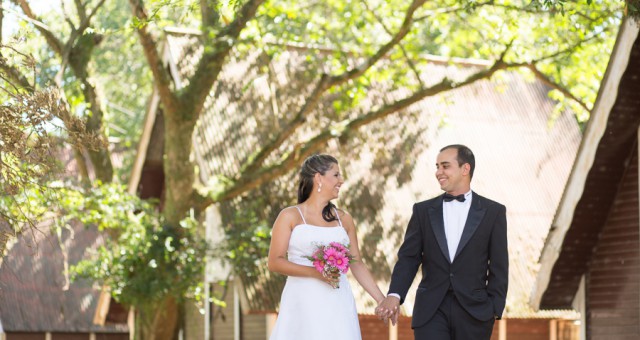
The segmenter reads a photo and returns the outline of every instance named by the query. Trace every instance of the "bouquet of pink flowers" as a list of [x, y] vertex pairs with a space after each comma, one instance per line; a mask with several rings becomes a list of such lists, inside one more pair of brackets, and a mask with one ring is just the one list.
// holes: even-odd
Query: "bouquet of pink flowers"
[[[318, 245], [316, 249], [311, 256], [305, 257], [314, 263], [312, 264], [318, 272], [322, 273], [325, 277], [339, 272], [344, 274], [348, 271], [350, 263], [354, 262], [354, 257], [350, 254], [349, 247], [337, 242], [332, 242], [327, 245]], [[332, 288], [339, 288], [339, 284], [337, 282]]]

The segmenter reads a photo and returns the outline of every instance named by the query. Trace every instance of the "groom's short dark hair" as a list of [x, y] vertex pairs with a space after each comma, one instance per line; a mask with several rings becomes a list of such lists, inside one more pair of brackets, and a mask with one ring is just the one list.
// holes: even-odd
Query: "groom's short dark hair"
[[448, 149], [457, 149], [457, 160], [460, 167], [467, 162], [470, 166], [470, 179], [472, 179], [475, 167], [475, 157], [473, 153], [467, 146], [459, 144], [453, 144], [444, 147], [439, 151], [441, 152]]

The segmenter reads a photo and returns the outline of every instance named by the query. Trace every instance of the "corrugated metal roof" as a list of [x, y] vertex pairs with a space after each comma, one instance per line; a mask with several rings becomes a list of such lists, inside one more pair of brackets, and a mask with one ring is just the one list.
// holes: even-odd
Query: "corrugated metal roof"
[[[507, 307], [507, 317], [573, 317], [565, 311], [535, 313], [526, 305], [537, 269], [536, 263], [574, 159], [580, 138], [578, 125], [570, 113], [565, 112], [551, 125], [550, 119], [555, 103], [547, 97], [548, 88], [540, 82], [529, 82], [516, 72], [501, 72], [499, 81], [483, 81], [428, 99], [371, 124], [355, 133], [355, 138], [345, 141], [332, 141], [325, 150], [338, 156], [347, 179], [341, 197], [336, 203], [350, 212], [357, 221], [363, 256], [384, 291], [414, 202], [430, 198], [440, 193], [434, 174], [434, 162], [439, 149], [446, 144], [461, 143], [468, 145], [476, 153], [477, 168], [472, 185], [474, 191], [507, 205], [508, 210], [511, 276]], [[304, 70], [310, 62], [308, 56], [318, 52], [292, 47], [270, 61], [261, 53], [234, 52], [214, 88], [194, 138], [196, 158], [205, 181], [220, 175], [233, 176], [248, 154], [268, 136], [279, 129], [279, 125], [302, 101], [312, 82], [306, 80]], [[252, 197], [266, 196], [271, 206], [258, 213], [272, 221], [279, 209], [294, 202], [296, 178], [291, 175], [247, 194]], [[275, 310], [283, 280], [270, 281], [262, 263], [256, 271], [262, 278], [245, 282], [249, 301], [255, 301], [254, 310]], [[460, 79], [486, 65], [446, 63], [435, 59], [420, 71], [426, 84], [436, 83], [446, 76], [451, 79]], [[195, 61], [197, 38], [191, 35], [168, 33], [167, 40], [172, 59], [180, 62], [178, 72], [184, 76], [193, 72], [193, 65], [185, 61], [185, 52]], [[360, 107], [373, 107], [392, 102], [408, 94], [406, 90], [394, 88], [391, 82], [372, 86]], [[297, 133], [297, 137], [309, 136], [335, 118], [329, 94]], [[353, 283], [360, 313], [373, 313], [374, 301]], [[236, 200], [221, 209], [222, 214], [241, 207], [244, 201]], [[414, 298], [412, 293], [405, 305], [405, 313], [410, 314]], [[257, 292], [269, 291], [270, 297], [264, 300]], [[265, 115], [254, 115], [255, 110], [270, 113]], [[346, 114], [354, 116], [359, 113], [355, 110]]]
[[38, 226], [38, 231], [22, 233], [5, 258], [0, 270], [0, 318], [5, 331], [14, 332], [100, 332], [104, 333], [115, 332], [127, 332], [126, 324], [99, 326], [93, 324], [93, 318], [100, 290], [85, 280], [71, 281], [64, 273], [68, 267], [77, 263], [80, 259], [85, 258], [88, 252], [98, 247], [102, 241], [97, 231], [93, 228], [86, 228], [77, 224], [72, 227], [72, 231], [64, 229], [60, 238], [50, 231], [49, 225], [43, 223]]

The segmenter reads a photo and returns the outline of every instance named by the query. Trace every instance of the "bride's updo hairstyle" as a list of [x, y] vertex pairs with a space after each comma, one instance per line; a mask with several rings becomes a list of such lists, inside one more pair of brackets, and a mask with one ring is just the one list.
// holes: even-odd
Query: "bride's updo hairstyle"
[[[298, 199], [298, 203], [302, 203], [309, 198], [314, 184], [314, 177], [317, 172], [323, 175], [331, 168], [333, 164], [338, 164], [337, 159], [332, 156], [325, 154], [316, 154], [307, 158], [303, 163], [300, 170], [299, 176]], [[334, 214], [335, 205], [330, 202], [323, 209], [322, 214], [324, 221], [330, 222], [338, 219]]]

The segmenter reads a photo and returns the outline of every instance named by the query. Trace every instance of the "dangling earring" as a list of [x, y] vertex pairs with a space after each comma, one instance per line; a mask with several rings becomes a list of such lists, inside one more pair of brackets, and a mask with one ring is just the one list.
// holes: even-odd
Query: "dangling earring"
[[317, 192], [321, 192], [322, 184], [323, 183], [319, 183], [319, 185], [317, 191]]

